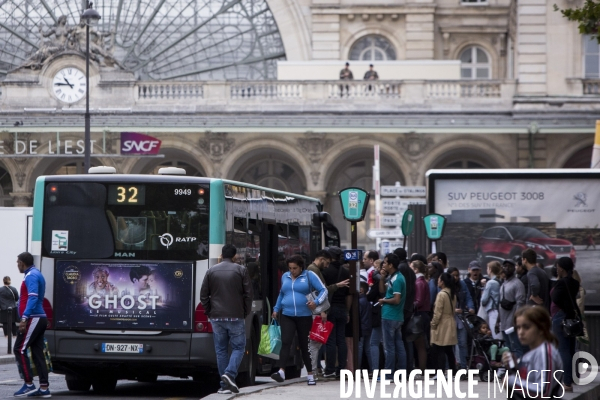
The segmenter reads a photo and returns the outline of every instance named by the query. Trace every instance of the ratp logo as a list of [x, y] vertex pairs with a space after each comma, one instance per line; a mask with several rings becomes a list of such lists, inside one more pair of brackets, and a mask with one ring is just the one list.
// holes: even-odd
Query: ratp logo
[[159, 237], [160, 243], [168, 249], [172, 244], [174, 239], [172, 235], [168, 233], [166, 233], [160, 236]]

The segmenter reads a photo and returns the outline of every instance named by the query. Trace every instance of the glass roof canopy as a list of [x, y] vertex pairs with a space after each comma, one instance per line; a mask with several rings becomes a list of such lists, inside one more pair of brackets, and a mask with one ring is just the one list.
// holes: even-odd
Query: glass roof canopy
[[[115, 31], [114, 56], [127, 69], [133, 71], [139, 80], [212, 80], [235, 79], [276, 79], [276, 61], [286, 59], [282, 40], [273, 16], [265, 0], [96, 0], [93, 7], [103, 16], [96, 30], [103, 32]], [[57, 22], [61, 15], [67, 16], [68, 26], [72, 27], [78, 24], [86, 0], [0, 0], [0, 78], [4, 78], [7, 72], [19, 66], [38, 49], [40, 41], [40, 25], [46, 30]]]

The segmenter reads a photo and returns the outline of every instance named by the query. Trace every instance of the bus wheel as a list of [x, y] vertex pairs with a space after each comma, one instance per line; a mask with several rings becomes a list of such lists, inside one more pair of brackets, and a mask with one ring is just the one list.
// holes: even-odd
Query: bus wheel
[[258, 361], [257, 346], [255, 346], [256, 342], [257, 342], [254, 331], [251, 336], [249, 349], [248, 366], [248, 370], [244, 372], [240, 372], [237, 377], [237, 382], [240, 387], [252, 386], [255, 385], [256, 371]]
[[65, 378], [67, 387], [69, 391], [89, 391], [91, 386], [91, 382], [90, 381], [79, 378], [72, 376], [66, 376]]
[[93, 391], [98, 394], [108, 394], [114, 392], [117, 384], [117, 378], [102, 378], [92, 381]]

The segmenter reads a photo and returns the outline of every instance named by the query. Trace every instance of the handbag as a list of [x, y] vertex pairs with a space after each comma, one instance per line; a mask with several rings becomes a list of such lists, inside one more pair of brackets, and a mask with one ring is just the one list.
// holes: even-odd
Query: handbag
[[276, 320], [271, 318], [269, 301], [267, 301], [269, 315], [268, 325], [261, 325], [261, 337], [257, 353], [262, 356], [278, 360], [280, 351], [282, 346], [281, 335], [281, 329]]
[[567, 292], [575, 311], [575, 318], [571, 319], [566, 318], [561, 322], [563, 333], [568, 337], [577, 337], [584, 336], [585, 334], [583, 321], [581, 319], [579, 315], [579, 310], [572, 297], [567, 286]]
[[[329, 296], [326, 296], [322, 303], [318, 305], [315, 309], [311, 311], [313, 315], [319, 315], [323, 312], [327, 311], [330, 307]], [[307, 272], [307, 277], [309, 288], [309, 292], [306, 296], [307, 301], [315, 302], [318, 297], [318, 291], [314, 290], [313, 292]]]
[[420, 337], [425, 334], [424, 329], [424, 324], [423, 315], [413, 314], [412, 318], [408, 322], [406, 326], [404, 340], [408, 342], [413, 342]]
[[504, 310], [511, 311], [514, 307], [516, 305], [516, 301], [511, 301], [507, 300], [504, 296], [504, 286], [502, 286], [502, 299], [500, 303], [500, 305]]
[[327, 321], [323, 324], [321, 316], [316, 316], [313, 321], [311, 329], [309, 335], [309, 339], [315, 341], [325, 344], [329, 337], [334, 326], [332, 322]]
[[[48, 342], [44, 336], [44, 342], [43, 353], [48, 373], [53, 372], [53, 367], [52, 365]], [[32, 355], [31, 349], [29, 346], [26, 350], [26, 361], [29, 365], [31, 370], [34, 377], [39, 375], [37, 368], [33, 360]], [[21, 379], [24, 379], [24, 373], [22, 369], [20, 364], [18, 364], [18, 369]]]

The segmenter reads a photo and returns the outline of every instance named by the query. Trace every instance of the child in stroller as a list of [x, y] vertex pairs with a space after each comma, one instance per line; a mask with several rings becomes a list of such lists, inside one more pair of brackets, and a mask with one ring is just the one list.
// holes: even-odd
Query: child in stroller
[[487, 323], [482, 323], [479, 329], [479, 332], [476, 339], [480, 344], [482, 348], [490, 358], [489, 365], [494, 368], [498, 368], [502, 367], [502, 363], [497, 359], [501, 359], [503, 353], [510, 350], [509, 348], [504, 346], [500, 347], [498, 343], [502, 341], [493, 338], [492, 333]]
[[485, 382], [489, 380], [491, 376], [487, 372], [491, 370], [498, 370], [498, 377], [500, 378], [504, 375], [505, 371], [501, 364], [496, 360], [501, 358], [501, 355], [509, 349], [503, 346], [504, 341], [493, 338], [488, 324], [485, 320], [475, 315], [463, 314], [465, 315], [458, 315], [468, 329], [470, 347], [468, 364], [470, 368], [479, 370], [479, 379]]

